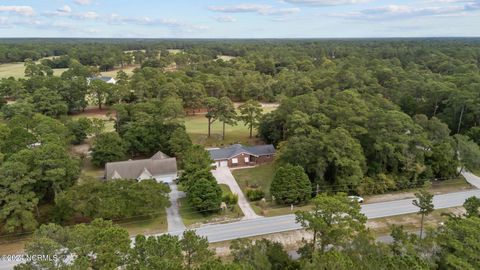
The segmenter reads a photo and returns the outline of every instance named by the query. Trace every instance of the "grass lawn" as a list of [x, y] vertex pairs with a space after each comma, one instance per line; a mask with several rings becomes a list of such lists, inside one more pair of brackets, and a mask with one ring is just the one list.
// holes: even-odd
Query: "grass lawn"
[[[221, 146], [230, 145], [234, 143], [240, 143], [250, 145], [258, 144], [260, 140], [254, 136], [257, 134], [255, 128], [253, 131], [253, 138], [249, 138], [249, 128], [241, 121], [235, 126], [226, 125], [225, 132], [225, 140], [222, 140], [222, 132], [223, 124], [217, 120], [211, 125], [211, 137], [208, 139], [208, 121], [204, 114], [199, 114], [194, 116], [187, 116], [185, 119], [185, 124], [187, 132], [194, 143], [206, 146]], [[264, 113], [271, 112], [277, 108], [268, 107], [264, 109]]]
[[105, 126], [104, 132], [110, 132], [115, 131], [114, 127], [115, 123], [111, 116], [107, 115], [110, 111], [108, 108], [100, 110], [95, 106], [90, 106], [84, 111], [86, 112], [81, 112], [68, 116], [72, 118], [72, 119], [76, 119], [84, 117], [87, 118], [92, 119], [96, 118], [99, 119], [104, 120]]
[[168, 225], [165, 210], [165, 208], [163, 212], [154, 217], [142, 219], [133, 219], [126, 221], [115, 223], [127, 230], [132, 237], [139, 234], [150, 234], [167, 232], [168, 228]]
[[240, 169], [232, 170], [232, 173], [244, 194], [246, 194], [248, 187], [257, 187], [264, 191], [267, 200], [271, 200], [270, 187], [271, 183], [273, 179], [274, 173], [274, 163], [268, 163], [252, 168]]
[[[196, 211], [188, 202], [186, 198], [179, 199], [180, 214], [186, 227], [195, 227], [202, 224], [206, 223], [217, 222], [224, 222], [239, 218], [243, 216], [241, 209], [236, 204], [232, 210], [228, 209], [220, 211], [217, 213], [212, 213], [206, 214]], [[223, 195], [231, 192], [227, 185], [221, 184], [220, 186], [222, 190]]]
[[117, 68], [113, 70], [105, 72], [101, 72], [102, 77], [103, 76], [106, 76], [115, 78], [119, 70], [123, 70], [128, 76], [131, 76], [133, 74], [133, 70], [141, 66], [139, 65], [134, 65], [123, 68]]
[[23, 78], [24, 76], [25, 67], [23, 62], [18, 62], [20, 63], [11, 63], [1, 64], [0, 67], [0, 78], [5, 78], [12, 77], [19, 78]]
[[[249, 188], [259, 188], [265, 192], [267, 202], [251, 202], [251, 206], [257, 214], [265, 216], [273, 216], [291, 214], [299, 210], [308, 210], [312, 207], [310, 204], [294, 206], [292, 211], [291, 206], [278, 205], [274, 202], [271, 202], [270, 185], [274, 175], [275, 165], [270, 163], [251, 168], [233, 170], [232, 173], [245, 195], [248, 189]], [[457, 178], [449, 180], [433, 182], [430, 192], [436, 195], [467, 190], [474, 188], [461, 176]], [[411, 189], [409, 190], [397, 191], [384, 194], [365, 196], [366, 203], [373, 203], [397, 200], [415, 198], [414, 193], [419, 189]]]
[[[432, 182], [432, 187], [428, 190], [432, 193], [436, 195], [448, 193], [464, 191], [473, 188], [464, 178], [463, 176], [459, 176], [459, 177], [452, 179], [441, 181], [436, 181]], [[365, 202], [368, 203], [374, 203], [388, 201], [406, 199], [414, 198], [415, 197], [414, 193], [419, 189], [415, 188], [413, 189], [394, 191], [383, 194], [372, 195], [364, 196]]]
[[[1, 64], [0, 67], [0, 78], [7, 78], [11, 77], [18, 78], [25, 78], [25, 69], [24, 62], [17, 62], [15, 63], [11, 63]], [[53, 69], [54, 75], [56, 76], [60, 76], [63, 72], [67, 70], [67, 68], [62, 68], [58, 69]]]
[[[16, 62], [13, 63], [0, 64], [0, 78], [7, 78], [11, 77], [18, 78], [25, 78], [25, 62]], [[116, 77], [117, 71], [121, 70], [125, 71], [130, 77], [133, 73], [133, 70], [140, 65], [135, 65], [133, 66], [129, 66], [122, 69], [120, 68], [110, 71], [105, 72], [101, 72], [102, 76]], [[53, 74], [56, 76], [60, 76], [64, 71], [68, 70], [68, 68], [61, 68], [57, 69], [53, 69]], [[53, 57], [48, 57], [51, 58]]]
[[258, 139], [254, 138], [250, 139], [249, 136], [249, 130], [247, 126], [245, 126], [243, 122], [239, 122], [238, 125], [234, 126], [226, 125], [225, 132], [225, 140], [222, 140], [222, 123], [217, 121], [212, 124], [211, 131], [211, 136], [212, 137], [208, 138], [208, 124], [207, 120], [204, 115], [198, 115], [194, 116], [190, 116], [185, 118], [185, 124], [187, 132], [190, 136], [193, 142], [193, 143], [208, 146], [216, 146], [229, 145], [237, 142], [247, 144], [253, 144]]
[[99, 168], [93, 165], [90, 158], [85, 158], [82, 162], [82, 172], [81, 170], [82, 175], [96, 178], [104, 176], [104, 169], [101, 167]]

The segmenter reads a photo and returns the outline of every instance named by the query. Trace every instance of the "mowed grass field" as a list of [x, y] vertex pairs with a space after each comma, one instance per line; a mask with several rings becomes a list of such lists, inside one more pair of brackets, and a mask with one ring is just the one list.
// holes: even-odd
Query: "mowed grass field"
[[137, 68], [141, 66], [139, 65], [133, 65], [131, 66], [130, 66], [122, 68], [115, 68], [114, 70], [105, 72], [101, 72], [101, 75], [104, 76], [111, 77], [115, 78], [119, 70], [122, 70], [129, 76], [133, 75], [133, 71]]
[[[0, 78], [7, 78], [11, 77], [18, 78], [25, 78], [25, 67], [23, 62], [19, 62], [15, 63], [0, 64]], [[119, 70], [124, 70], [130, 77], [133, 73], [133, 70], [140, 66], [129, 66], [122, 69], [116, 69], [111, 71], [101, 72], [102, 76], [116, 77], [116, 75]], [[54, 75], [59, 77], [63, 72], [67, 70], [67, 68], [62, 68], [58, 69], [53, 69]]]
[[[225, 132], [225, 139], [222, 141], [222, 132], [223, 124], [216, 120], [211, 127], [211, 137], [208, 139], [208, 121], [204, 114], [199, 114], [194, 116], [187, 116], [185, 119], [185, 124], [187, 132], [190, 136], [193, 142], [193, 143], [208, 146], [221, 146], [230, 145], [234, 143], [240, 143], [249, 145], [253, 145], [259, 143], [259, 139], [255, 137], [257, 133], [256, 129], [253, 130], [253, 138], [249, 138], [249, 128], [243, 121], [238, 121], [236, 126], [226, 125]], [[276, 109], [275, 107], [264, 107], [264, 113], [268, 113]]]

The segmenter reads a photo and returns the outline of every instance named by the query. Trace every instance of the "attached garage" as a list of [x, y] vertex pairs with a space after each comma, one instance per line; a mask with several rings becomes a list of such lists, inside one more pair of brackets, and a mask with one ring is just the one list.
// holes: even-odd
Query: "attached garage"
[[224, 161], [218, 161], [217, 163], [217, 167], [228, 167], [228, 161], [226, 160]]
[[268, 162], [272, 161], [275, 153], [275, 148], [271, 145], [244, 146], [239, 144], [237, 144], [224, 148], [215, 148], [207, 149], [209, 152], [212, 159], [215, 163], [212, 164], [217, 167], [234, 167], [253, 166], [261, 163]]

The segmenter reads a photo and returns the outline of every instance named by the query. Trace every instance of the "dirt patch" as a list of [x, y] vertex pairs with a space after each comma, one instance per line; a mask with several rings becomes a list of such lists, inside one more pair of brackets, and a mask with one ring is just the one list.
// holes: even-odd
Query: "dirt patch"
[[[367, 227], [371, 229], [375, 235], [388, 235], [391, 230], [390, 225], [399, 225], [403, 226], [406, 230], [410, 231], [414, 231], [420, 229], [421, 216], [417, 214], [407, 214], [405, 215], [401, 215], [389, 217], [375, 219], [371, 219], [367, 221]], [[445, 214], [450, 213], [456, 215], [462, 215], [465, 213], [465, 209], [462, 207], [455, 207], [451, 208], [435, 210], [433, 213], [425, 217], [424, 224], [426, 228], [429, 227], [434, 228], [438, 226], [446, 220]]]
[[90, 148], [90, 144], [88, 143], [83, 143], [85, 144], [76, 145], [72, 146], [71, 149], [72, 153], [78, 156], [87, 156]]
[[[312, 238], [312, 234], [302, 229], [293, 231], [278, 233], [271, 234], [254, 237], [248, 239], [255, 241], [263, 239], [267, 239], [271, 241], [281, 243], [286, 250], [296, 250], [301, 245], [302, 239], [310, 240]], [[210, 248], [216, 252], [217, 256], [226, 257], [230, 256], [231, 251], [230, 250], [231, 241], [225, 241], [227, 242], [222, 242], [210, 244]]]
[[171, 63], [171, 64], [165, 67], [164, 70], [166, 72], [174, 72], [178, 70], [178, 67], [176, 63]]

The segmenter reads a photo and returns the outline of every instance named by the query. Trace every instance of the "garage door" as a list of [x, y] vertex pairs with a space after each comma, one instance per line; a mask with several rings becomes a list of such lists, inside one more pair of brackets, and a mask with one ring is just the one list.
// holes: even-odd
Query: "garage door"
[[226, 161], [219, 161], [221, 162], [217, 162], [219, 163], [218, 166], [221, 167], [227, 167], [228, 166], [228, 162]]

